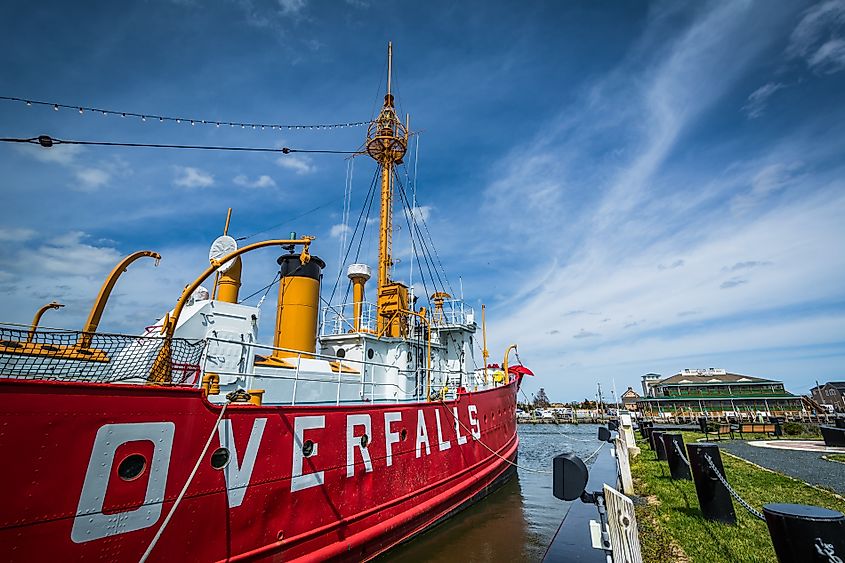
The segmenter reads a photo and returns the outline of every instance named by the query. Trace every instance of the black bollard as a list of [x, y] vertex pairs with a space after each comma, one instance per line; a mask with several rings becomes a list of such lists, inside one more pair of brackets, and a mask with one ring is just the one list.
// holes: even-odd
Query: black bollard
[[653, 427], [650, 426], [645, 429], [646, 435], [646, 439], [650, 448], [653, 450], [654, 448], [653, 436], [652, 435], [654, 431]]
[[652, 433], [654, 444], [654, 450], [656, 454], [656, 459], [660, 461], [666, 461], [667, 459], [666, 451], [663, 438], [666, 432], [654, 432]]
[[679, 433], [664, 433], [663, 438], [664, 446], [670, 471], [671, 478], [674, 480], [691, 480], [691, 475], [690, 470], [678, 450], [686, 457], [683, 436]]
[[845, 515], [837, 511], [814, 506], [791, 504], [767, 504], [762, 508], [779, 563], [827, 562], [839, 560], [845, 555]]
[[729, 524], [736, 524], [736, 518], [730, 494], [725, 487], [711, 469], [703, 455], [708, 454], [716, 468], [723, 476], [725, 475], [718, 446], [711, 443], [695, 443], [687, 446], [693, 478], [700, 507], [703, 515], [706, 519], [718, 521]]

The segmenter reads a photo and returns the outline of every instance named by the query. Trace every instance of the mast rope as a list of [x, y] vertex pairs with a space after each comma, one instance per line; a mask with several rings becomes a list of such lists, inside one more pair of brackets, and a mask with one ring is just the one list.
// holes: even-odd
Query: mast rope
[[109, 115], [138, 118], [145, 122], [149, 119], [161, 122], [189, 123], [193, 125], [213, 125], [217, 127], [224, 126], [268, 130], [299, 130], [330, 129], [356, 127], [368, 125], [372, 121], [361, 121], [342, 123], [320, 124], [291, 124], [269, 123], [236, 122], [224, 120], [196, 118], [175, 117], [162, 115], [155, 113], [142, 113], [107, 109], [45, 101], [9, 96], [0, 96], [0, 100], [24, 103], [28, 106], [36, 105], [43, 106], [51, 106], [56, 112], [60, 109], [68, 109], [77, 111], [81, 114], [85, 112], [100, 113], [105, 116]]
[[140, 148], [157, 148], [222, 151], [264, 152], [290, 154], [294, 153], [347, 154], [360, 154], [360, 151], [322, 150], [282, 148], [225, 146], [217, 145], [195, 145], [125, 142], [97, 141], [71, 140], [54, 138], [48, 135], [42, 135], [31, 138], [0, 138], [0, 142], [12, 143], [35, 144], [48, 148], [58, 145], [72, 145], [95, 146]]
[[[446, 286], [440, 276], [433, 261], [432, 254], [424, 237], [412, 212], [413, 227], [418, 235], [417, 237], [421, 244], [426, 267], [428, 270], [435, 290], [441, 290], [445, 292]], [[397, 173], [396, 177], [400, 195], [403, 205], [410, 209], [409, 200]], [[439, 282], [440, 288], [436, 283]], [[435, 282], [435, 275], [437, 279]]]
[[[359, 214], [354, 231], [351, 237], [345, 254], [340, 264], [338, 264], [338, 271], [328, 303], [332, 303], [340, 282], [341, 277], [343, 273], [343, 268], [348, 258], [363, 217], [366, 210], [368, 220], [369, 214], [368, 207], [371, 206], [374, 195], [374, 187], [376, 182], [378, 171], [374, 171], [370, 187], [364, 199], [364, 203]], [[347, 293], [344, 299], [345, 303], [348, 296], [348, 288]], [[363, 238], [364, 233], [362, 230], [361, 237]], [[366, 223], [363, 228], [366, 229]], [[357, 262], [357, 253], [356, 260]]]
[[227, 396], [227, 402], [223, 406], [203, 448], [203, 449], [195, 464], [193, 469], [167, 515], [144, 553], [140, 558], [139, 563], [145, 563], [168, 525], [173, 515], [183, 499], [201, 464], [206, 455], [230, 402]]

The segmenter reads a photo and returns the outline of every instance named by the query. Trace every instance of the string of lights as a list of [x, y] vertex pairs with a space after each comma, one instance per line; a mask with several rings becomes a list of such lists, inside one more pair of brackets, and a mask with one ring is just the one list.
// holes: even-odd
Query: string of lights
[[0, 142], [11, 143], [37, 144], [45, 148], [61, 145], [85, 145], [119, 147], [130, 147], [207, 150], [259, 152], [270, 152], [287, 154], [294, 153], [348, 154], [360, 154], [360, 151], [322, 150], [294, 149], [287, 147], [276, 148], [264, 147], [250, 147], [170, 144], [97, 141], [71, 140], [56, 139], [47, 135], [31, 138], [0, 138]]
[[360, 121], [344, 123], [322, 124], [289, 124], [267, 123], [254, 123], [196, 118], [175, 117], [148, 113], [144, 114], [135, 112], [123, 111], [36, 100], [10, 96], [0, 96], [0, 101], [5, 101], [23, 103], [30, 107], [34, 105], [52, 107], [55, 112], [64, 109], [76, 111], [81, 114], [88, 112], [94, 114], [100, 113], [104, 116], [118, 116], [124, 118], [137, 118], [144, 122], [150, 121], [169, 122], [180, 124], [201, 125], [212, 125], [218, 127], [227, 126], [233, 128], [260, 130], [320, 130], [359, 127], [369, 125], [370, 121]]

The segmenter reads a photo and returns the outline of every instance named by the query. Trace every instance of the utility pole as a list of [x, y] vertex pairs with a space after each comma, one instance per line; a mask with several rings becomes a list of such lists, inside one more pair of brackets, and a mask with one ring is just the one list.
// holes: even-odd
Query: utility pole
[[604, 414], [604, 410], [602, 406], [603, 404], [603, 398], [602, 394], [601, 385], [599, 381], [597, 384], [597, 388], [598, 406], [600, 414]]

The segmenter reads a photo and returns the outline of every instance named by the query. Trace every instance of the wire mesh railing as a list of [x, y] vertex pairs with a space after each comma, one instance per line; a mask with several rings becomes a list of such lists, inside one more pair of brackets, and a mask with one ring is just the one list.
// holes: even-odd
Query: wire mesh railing
[[159, 357], [169, 358], [169, 366], [161, 367], [161, 359], [156, 369], [169, 372], [171, 385], [195, 385], [199, 382], [200, 366], [205, 348], [205, 340], [171, 339], [169, 353], [161, 354], [165, 339], [155, 336], [137, 336], [57, 330], [28, 330], [17, 328], [0, 327], [0, 378], [39, 380], [75, 381], [99, 383], [146, 381]]

